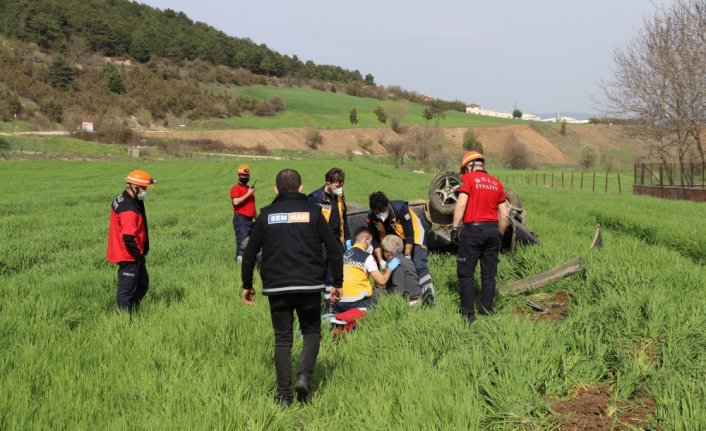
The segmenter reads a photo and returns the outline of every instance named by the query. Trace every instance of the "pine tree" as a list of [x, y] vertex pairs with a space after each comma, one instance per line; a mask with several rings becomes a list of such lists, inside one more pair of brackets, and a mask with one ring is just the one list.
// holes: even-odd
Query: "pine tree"
[[68, 65], [63, 57], [57, 56], [49, 67], [48, 72], [51, 85], [55, 88], [66, 91], [75, 89], [74, 87], [75, 71]]
[[125, 93], [125, 88], [119, 71], [115, 65], [109, 62], [105, 64], [103, 71], [104, 78], [111, 92], [119, 94]]

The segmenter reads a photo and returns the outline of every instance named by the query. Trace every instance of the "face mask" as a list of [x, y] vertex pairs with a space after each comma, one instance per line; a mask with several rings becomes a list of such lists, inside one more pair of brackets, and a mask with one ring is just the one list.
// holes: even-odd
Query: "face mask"
[[374, 250], [372, 244], [369, 244], [367, 248], [366, 247], [366, 252], [370, 254], [372, 254]]
[[137, 194], [137, 199], [140, 200], [144, 200], [147, 194], [147, 190], [145, 189], [141, 189], [143, 190], [139, 190]]
[[343, 188], [341, 187], [339, 188], [332, 188], [331, 191], [332, 194], [337, 196], [341, 196], [343, 193]]
[[389, 214], [389, 211], [385, 211], [387, 212], [377, 214], [377, 218], [383, 222], [386, 220]]
[[248, 185], [246, 184], [248, 183], [250, 178], [248, 177], [240, 177], [239, 180], [240, 183], [244, 185]]

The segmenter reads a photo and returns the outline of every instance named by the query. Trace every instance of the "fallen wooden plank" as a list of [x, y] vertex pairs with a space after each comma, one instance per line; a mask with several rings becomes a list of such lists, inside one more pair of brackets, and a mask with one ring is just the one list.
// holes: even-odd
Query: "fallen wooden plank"
[[546, 271], [524, 279], [518, 280], [498, 288], [499, 294], [517, 294], [536, 289], [574, 274], [580, 271], [583, 267], [581, 257], [577, 257], [568, 261], [561, 265]]

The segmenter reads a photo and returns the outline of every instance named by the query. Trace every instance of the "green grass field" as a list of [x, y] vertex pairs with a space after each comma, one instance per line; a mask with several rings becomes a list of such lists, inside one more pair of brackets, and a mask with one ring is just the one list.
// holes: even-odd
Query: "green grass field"
[[[399, 297], [385, 297], [357, 331], [336, 343], [325, 330], [310, 404], [281, 411], [273, 401], [275, 393], [272, 334], [266, 300], [260, 295], [253, 309], [241, 304], [239, 271], [233, 260], [234, 242], [228, 193], [238, 161], [115, 161], [34, 161], [0, 161], [0, 236], [0, 411], [0, 429], [251, 429], [255, 430], [408, 429], [553, 430], [561, 420], [551, 408], [552, 401], [572, 396], [579, 388], [605, 384], [614, 389], [611, 401], [617, 404], [646, 392], [656, 403], [656, 416], [641, 426], [645, 429], [696, 430], [706, 424], [706, 269], [706, 226], [703, 221], [703, 205], [635, 196], [580, 192], [513, 183], [526, 205], [528, 226], [538, 233], [542, 244], [500, 257], [498, 285], [546, 270], [578, 255], [585, 256], [585, 271], [528, 296], [498, 296], [496, 314], [466, 327], [459, 318], [454, 255], [431, 254], [430, 266], [438, 292], [438, 305], [430, 309], [409, 308]], [[152, 247], [148, 260], [152, 286], [136, 319], [116, 312], [114, 302], [116, 268], [104, 260], [110, 201], [122, 190], [125, 174], [136, 166], [148, 170], [159, 182], [146, 199]], [[249, 162], [258, 181], [257, 204], [262, 207], [271, 201], [274, 174], [286, 166], [302, 172], [306, 193], [321, 185], [324, 172], [336, 164], [347, 170], [347, 200], [365, 203], [370, 192], [383, 189], [391, 198], [424, 198], [431, 175], [395, 170], [364, 161], [311, 160]], [[555, 289], [571, 292], [569, 317], [560, 322], [533, 322], [523, 302], [545, 300]], [[596, 222], [604, 225], [604, 250], [588, 251]]]
[[[237, 128], [259, 128], [268, 129], [294, 127], [308, 127], [310, 123], [319, 128], [328, 129], [389, 127], [389, 118], [387, 124], [380, 123], [374, 113], [376, 108], [386, 102], [377, 99], [356, 97], [340, 93], [334, 93], [307, 89], [264, 86], [251, 86], [249, 87], [219, 87], [218, 91], [227, 91], [234, 95], [241, 95], [264, 101], [271, 96], [281, 96], [286, 105], [286, 110], [273, 117], [258, 117], [249, 113], [239, 117], [189, 124], [190, 128], [220, 129]], [[455, 111], [446, 111], [446, 118], [441, 120], [440, 125], [444, 127], [473, 127], [516, 124], [524, 123], [520, 121], [467, 114]], [[424, 106], [419, 104], [405, 103], [407, 107], [407, 114], [401, 122], [402, 126], [423, 125], [427, 122], [422, 116]], [[357, 125], [352, 125], [349, 120], [349, 113], [355, 106], [359, 121]]]

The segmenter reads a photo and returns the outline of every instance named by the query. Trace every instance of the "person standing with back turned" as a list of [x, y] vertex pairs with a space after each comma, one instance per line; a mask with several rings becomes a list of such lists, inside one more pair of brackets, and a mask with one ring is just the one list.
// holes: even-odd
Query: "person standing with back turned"
[[242, 260], [243, 251], [241, 246], [244, 240], [250, 235], [256, 215], [255, 196], [255, 187], [247, 185], [250, 179], [250, 169], [248, 165], [244, 164], [237, 167], [238, 183], [231, 187], [230, 196], [233, 207], [233, 226], [235, 234], [236, 247], [235, 259], [239, 264]]
[[[457, 269], [461, 302], [460, 311], [470, 324], [475, 320], [475, 291], [474, 272], [479, 259], [481, 268], [481, 296], [479, 313], [488, 314], [492, 312], [495, 293], [498, 257], [502, 242], [502, 237], [509, 223], [508, 216], [509, 212], [503, 186], [498, 179], [489, 175], [484, 169], [485, 158], [478, 152], [469, 151], [461, 158], [461, 184], [452, 222], [451, 240], [459, 244], [457, 258]], [[464, 226], [459, 235], [459, 227], [462, 221]]]
[[132, 170], [126, 178], [126, 189], [112, 202], [107, 245], [107, 260], [118, 265], [116, 302], [119, 309], [134, 312], [138, 311], [140, 303], [149, 288], [149, 278], [145, 261], [150, 248], [146, 213], [143, 201], [147, 193], [147, 188], [154, 187], [155, 180], [146, 172], [142, 170]]
[[243, 256], [242, 273], [243, 297], [244, 304], [253, 305], [256, 293], [253, 287], [253, 275], [257, 254], [262, 250], [260, 272], [263, 288], [262, 292], [269, 300], [271, 317], [275, 338], [275, 365], [277, 380], [277, 402], [286, 407], [292, 403], [291, 378], [291, 354], [293, 334], [293, 315], [296, 310], [303, 339], [303, 343], [297, 379], [294, 385], [299, 401], [307, 402], [311, 389], [311, 380], [319, 350], [321, 334], [321, 294], [324, 290], [325, 262], [323, 255], [322, 244], [326, 246], [333, 278], [331, 298], [334, 302], [340, 300], [343, 275], [341, 246], [333, 235], [319, 207], [308, 202], [306, 195], [302, 194], [301, 175], [293, 169], [284, 169], [277, 174], [275, 191], [277, 195], [271, 205], [262, 208]]

